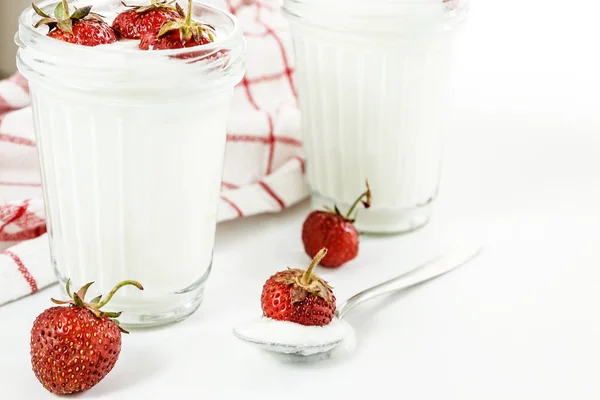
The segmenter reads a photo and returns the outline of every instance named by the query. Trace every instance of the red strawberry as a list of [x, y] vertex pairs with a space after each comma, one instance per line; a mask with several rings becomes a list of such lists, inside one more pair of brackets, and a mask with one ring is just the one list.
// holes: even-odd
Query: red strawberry
[[312, 273], [313, 269], [327, 253], [327, 249], [323, 248], [315, 257], [307, 270], [291, 269], [279, 272], [269, 278], [264, 285], [261, 298], [261, 303], [264, 316], [277, 320], [287, 321], [309, 326], [323, 326], [330, 323], [336, 309], [336, 299], [331, 288], [328, 283]]
[[317, 210], [310, 213], [304, 221], [302, 231], [302, 239], [305, 251], [310, 257], [314, 257], [323, 246], [329, 249], [327, 256], [321, 260], [320, 265], [327, 267], [338, 267], [355, 258], [358, 254], [359, 242], [359, 235], [354, 225], [354, 221], [351, 216], [356, 207], [361, 201], [366, 208], [370, 207], [371, 195], [370, 189], [367, 182], [367, 190], [355, 202], [344, 217], [336, 206], [333, 210], [319, 211]]
[[117, 41], [116, 35], [109, 25], [105, 23], [100, 15], [91, 12], [92, 6], [88, 6], [77, 9], [71, 14], [70, 14], [67, 0], [63, 0], [56, 6], [53, 18], [43, 12], [40, 8], [33, 4], [33, 9], [43, 18], [34, 25], [35, 28], [45, 25], [49, 26], [50, 30], [47, 36], [66, 42], [86, 46], [94, 46], [113, 43]]
[[143, 50], [154, 50], [177, 49], [200, 46], [201, 45], [210, 43], [214, 41], [214, 28], [209, 25], [197, 22], [192, 20], [193, 4], [192, 0], [189, 0], [187, 15], [177, 3], [176, 7], [180, 16], [177, 20], [165, 22], [158, 32], [149, 32], [142, 37], [139, 48]]
[[174, 7], [165, 1], [153, 0], [150, 6], [136, 6], [130, 7], [130, 9], [119, 14], [113, 22], [112, 27], [116, 34], [122, 38], [131, 39], [141, 39], [144, 34], [151, 33], [156, 34], [165, 22], [178, 19], [180, 16]]
[[72, 300], [65, 302], [52, 299], [55, 304], [69, 304], [69, 306], [52, 307], [46, 310], [37, 317], [31, 330], [30, 349], [32, 367], [37, 378], [48, 391], [55, 394], [72, 394], [90, 389], [102, 380], [113, 368], [119, 356], [121, 348], [121, 332], [126, 333], [113, 318], [117, 318], [121, 313], [104, 312], [99, 310], [109, 302], [118, 289], [126, 285], [132, 285], [143, 291], [142, 285], [134, 281], [124, 281], [117, 285], [102, 302], [100, 296], [85, 304], [84, 299], [87, 291], [93, 282], [82, 287], [78, 292], [71, 294], [68, 281], [66, 290]]

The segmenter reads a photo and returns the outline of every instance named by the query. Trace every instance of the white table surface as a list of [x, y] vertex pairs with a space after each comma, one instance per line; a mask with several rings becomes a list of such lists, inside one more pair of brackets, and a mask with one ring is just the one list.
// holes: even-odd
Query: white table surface
[[[198, 312], [184, 322], [153, 331], [135, 331], [124, 339], [122, 354], [115, 368], [106, 379], [78, 399], [162, 399], [169, 398], [224, 399], [234, 398], [289, 399], [397, 398], [402, 399], [600, 399], [600, 246], [600, 65], [598, 57], [599, 7], [585, 0], [560, 1], [508, 0], [502, 2], [474, 1], [464, 45], [460, 53], [457, 88], [441, 196], [431, 225], [415, 234], [386, 238], [363, 237], [359, 258], [336, 271], [320, 271], [335, 287], [338, 298], [345, 299], [355, 291], [392, 276], [429, 256], [439, 245], [451, 245], [450, 238], [475, 233], [486, 246], [482, 255], [469, 265], [409, 292], [369, 303], [350, 313], [347, 320], [357, 329], [358, 346], [353, 358], [310, 365], [282, 363], [235, 339], [230, 330], [236, 323], [260, 315], [260, 287], [268, 275], [287, 266], [302, 267], [308, 263], [298, 236], [307, 205], [302, 204], [277, 215], [255, 217], [219, 225], [214, 270], [207, 288], [206, 301]], [[56, 285], [35, 295], [0, 308], [0, 398], [10, 400], [52, 398], [35, 379], [29, 361], [29, 332], [34, 317], [48, 306]]]

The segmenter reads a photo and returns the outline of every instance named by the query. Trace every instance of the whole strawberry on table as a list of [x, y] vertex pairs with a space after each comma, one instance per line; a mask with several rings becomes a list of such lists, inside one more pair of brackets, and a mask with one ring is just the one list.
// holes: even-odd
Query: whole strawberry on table
[[327, 249], [323, 248], [315, 256], [307, 270], [293, 269], [278, 272], [269, 278], [264, 284], [261, 297], [261, 304], [264, 316], [272, 319], [296, 323], [307, 326], [326, 326], [332, 321], [336, 308], [336, 299], [331, 286], [324, 280], [313, 273], [315, 266], [327, 255]]
[[49, 28], [48, 36], [61, 41], [86, 46], [94, 46], [113, 43], [117, 41], [117, 37], [111, 27], [105, 22], [101, 16], [95, 13], [91, 12], [92, 6], [81, 7], [75, 10], [72, 14], [67, 0], [62, 0], [54, 10], [54, 17], [51, 17], [34, 4], [32, 6], [37, 14], [42, 17], [34, 26], [36, 29], [46, 24]]
[[131, 285], [143, 291], [142, 285], [135, 281], [124, 281], [115, 286], [103, 301], [101, 295], [85, 303], [86, 293], [93, 282], [87, 284], [74, 293], [70, 292], [69, 281], [66, 290], [71, 299], [67, 301], [51, 300], [58, 306], [47, 309], [36, 318], [31, 331], [30, 346], [31, 363], [35, 375], [42, 385], [51, 393], [63, 395], [78, 393], [90, 389], [101, 381], [115, 366], [121, 351], [121, 333], [129, 333], [121, 328], [117, 319], [121, 312], [105, 312], [101, 310], [121, 287]]
[[359, 248], [359, 235], [354, 225], [355, 220], [352, 216], [357, 206], [362, 203], [365, 208], [369, 208], [371, 203], [371, 190], [367, 181], [367, 188], [365, 192], [360, 195], [344, 216], [335, 205], [333, 210], [327, 209], [323, 211], [319, 210], [312, 211], [304, 221], [302, 229], [302, 240], [305, 251], [310, 257], [315, 257], [319, 250], [325, 247], [329, 250], [328, 254], [320, 262], [320, 266], [333, 268], [338, 267], [352, 260], [357, 257]]

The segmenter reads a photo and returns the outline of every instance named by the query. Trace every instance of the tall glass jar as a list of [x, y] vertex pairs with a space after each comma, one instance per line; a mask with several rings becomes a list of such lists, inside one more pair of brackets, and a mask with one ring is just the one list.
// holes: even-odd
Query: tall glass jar
[[337, 204], [340, 209], [348, 209], [356, 197], [364, 191], [365, 181], [369, 182], [373, 195], [371, 208], [359, 211], [356, 222], [357, 229], [362, 232], [385, 233], [407, 232], [425, 225], [430, 218], [433, 204], [438, 192], [445, 120], [446, 92], [451, 66], [456, 34], [465, 19], [468, 3], [464, 0], [284, 0], [284, 10], [291, 24], [295, 50], [299, 99], [302, 116], [302, 131], [306, 155], [307, 175], [315, 209]]
[[[142, 51], [130, 42], [92, 47], [77, 46], [46, 37], [47, 28], [33, 29], [38, 18], [31, 8], [22, 14], [17, 39], [18, 47], [17, 66], [30, 83], [35, 129], [40, 159], [52, 263], [62, 287], [68, 278], [75, 288], [94, 280], [88, 297], [101, 293], [105, 294], [118, 282], [131, 279], [143, 284], [145, 291], [124, 287], [109, 305], [122, 313], [121, 322], [128, 326], [158, 325], [182, 319], [195, 311], [203, 300], [203, 289], [211, 269], [217, 210], [226, 138], [226, 126], [234, 88], [244, 74], [245, 44], [240, 26], [232, 15], [208, 5], [195, 3], [193, 17], [216, 27], [216, 42], [207, 45], [177, 50]], [[102, 7], [93, 10], [108, 17], [120, 7], [119, 0], [105, 0]], [[51, 0], [38, 5], [50, 14], [56, 2]]]

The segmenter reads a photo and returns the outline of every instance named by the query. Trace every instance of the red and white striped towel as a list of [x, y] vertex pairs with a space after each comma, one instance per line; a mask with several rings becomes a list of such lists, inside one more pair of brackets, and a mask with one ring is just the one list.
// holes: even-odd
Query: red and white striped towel
[[[245, 30], [248, 46], [246, 78], [235, 89], [234, 103], [228, 129], [227, 148], [218, 221], [224, 221], [260, 213], [277, 212], [304, 199], [309, 194], [303, 174], [304, 166], [299, 128], [300, 118], [297, 106], [292, 61], [292, 45], [287, 23], [280, 12], [278, 0], [212, 0], [210, 2], [237, 15]], [[0, 305], [23, 297], [55, 282], [47, 241], [40, 181], [27, 82], [21, 75], [17, 74], [7, 80], [0, 81]]]

